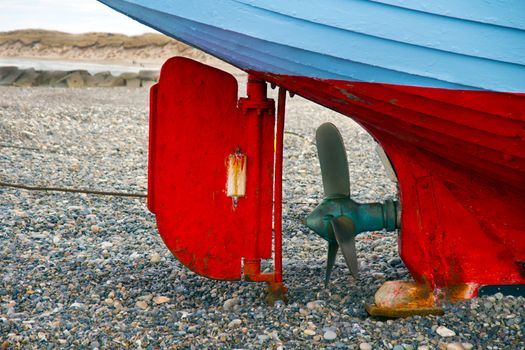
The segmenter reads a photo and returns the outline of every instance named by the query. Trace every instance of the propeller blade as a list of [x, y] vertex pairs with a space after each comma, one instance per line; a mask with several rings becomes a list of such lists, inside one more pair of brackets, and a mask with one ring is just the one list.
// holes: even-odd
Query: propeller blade
[[336, 255], [339, 247], [337, 242], [333, 242], [329, 241], [328, 244], [328, 252], [327, 263], [325, 281], [325, 287], [327, 287], [329, 283], [334, 264], [336, 259]]
[[350, 218], [342, 216], [334, 218], [331, 222], [335, 237], [344, 257], [345, 261], [353, 276], [357, 279], [358, 277], [358, 264], [356, 252], [355, 241], [355, 226]]
[[334, 124], [330, 123], [324, 123], [316, 130], [316, 143], [320, 164], [325, 195], [328, 198], [342, 198], [350, 195], [350, 186], [348, 164], [346, 152], [341, 134]]

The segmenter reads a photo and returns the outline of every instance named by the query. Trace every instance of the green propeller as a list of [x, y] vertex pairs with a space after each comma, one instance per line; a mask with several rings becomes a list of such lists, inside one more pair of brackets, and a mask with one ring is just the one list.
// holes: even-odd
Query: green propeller
[[325, 198], [344, 198], [350, 196], [350, 185], [348, 165], [346, 151], [342, 137], [338, 129], [331, 123], [324, 123], [316, 130], [316, 143], [321, 169]]
[[354, 277], [358, 278], [358, 264], [355, 243], [355, 237], [360, 233], [366, 231], [372, 231], [384, 229], [393, 230], [399, 227], [398, 218], [398, 203], [390, 200], [380, 203], [358, 204], [350, 198], [350, 186], [347, 156], [342, 137], [338, 129], [332, 123], [325, 123], [318, 128], [316, 134], [316, 142], [321, 169], [325, 198], [319, 205], [305, 220], [306, 225], [320, 236], [328, 241], [328, 253], [325, 285], [328, 285], [335, 261], [337, 253], [340, 247], [347, 266]]

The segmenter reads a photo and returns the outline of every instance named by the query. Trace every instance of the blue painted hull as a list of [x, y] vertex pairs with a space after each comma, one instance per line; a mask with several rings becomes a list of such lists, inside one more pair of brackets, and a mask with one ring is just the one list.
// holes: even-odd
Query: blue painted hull
[[423, 5], [416, 1], [389, 0], [375, 1], [350, 0], [300, 1], [224, 0], [160, 1], [142, 0], [99, 0], [109, 6], [168, 35], [205, 51], [242, 69], [277, 74], [341, 80], [454, 89], [478, 89], [505, 92], [525, 92], [525, 2], [520, 0], [459, 2], [452, 0], [444, 0]]

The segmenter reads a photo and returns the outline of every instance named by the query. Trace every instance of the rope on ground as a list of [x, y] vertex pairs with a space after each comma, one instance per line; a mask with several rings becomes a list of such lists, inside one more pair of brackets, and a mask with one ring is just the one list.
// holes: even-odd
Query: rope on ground
[[138, 193], [119, 192], [113, 191], [100, 191], [87, 189], [67, 188], [55, 187], [35, 186], [31, 186], [20, 184], [0, 182], [0, 187], [5, 187], [16, 188], [31, 191], [48, 191], [57, 192], [80, 193], [98, 195], [114, 196], [121, 197], [146, 198], [148, 194]]
[[290, 135], [295, 136], [302, 139], [306, 142], [311, 143], [309, 144], [315, 145], [315, 143], [310, 139], [302, 135], [292, 131], [284, 131], [285, 136], [286, 135]]

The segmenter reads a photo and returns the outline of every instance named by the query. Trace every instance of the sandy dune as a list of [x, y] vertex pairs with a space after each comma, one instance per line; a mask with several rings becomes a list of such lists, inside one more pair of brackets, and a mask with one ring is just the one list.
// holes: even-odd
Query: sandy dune
[[161, 34], [150, 33], [134, 36], [127, 36], [122, 34], [104, 33], [93, 33], [75, 34], [35, 29], [28, 29], [5, 32], [0, 32], [0, 57], [11, 58], [17, 57], [68, 60], [74, 60], [117, 64], [147, 66], [160, 65], [167, 59], [174, 56], [184, 56], [219, 67], [234, 73], [239, 73], [236, 69], [210, 56], [203, 52]]

